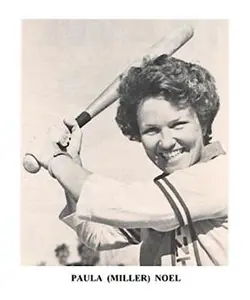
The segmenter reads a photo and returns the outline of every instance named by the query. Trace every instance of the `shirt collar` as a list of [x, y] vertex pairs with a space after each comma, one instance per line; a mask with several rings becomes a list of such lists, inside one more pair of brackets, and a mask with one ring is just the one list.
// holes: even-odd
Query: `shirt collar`
[[[218, 141], [214, 141], [216, 142], [212, 142], [212, 143], [205, 146], [204, 147], [201, 157], [201, 159], [197, 163], [206, 162], [216, 157], [221, 155], [225, 155], [226, 153], [223, 149], [221, 143]], [[168, 173], [164, 172], [159, 176], [163, 176], [169, 175]], [[158, 178], [157, 176], [155, 179]]]
[[199, 162], [206, 162], [220, 155], [223, 155], [227, 153], [223, 150], [221, 143], [218, 141], [214, 141], [216, 142], [212, 142], [212, 143], [205, 146], [202, 154], [201, 159]]

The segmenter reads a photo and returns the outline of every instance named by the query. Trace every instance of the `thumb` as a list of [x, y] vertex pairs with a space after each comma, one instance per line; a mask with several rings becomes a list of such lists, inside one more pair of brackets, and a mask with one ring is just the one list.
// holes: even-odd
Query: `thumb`
[[67, 148], [67, 151], [73, 158], [79, 155], [81, 149], [82, 139], [82, 132], [76, 120], [71, 118], [65, 118], [64, 120], [64, 124], [66, 125], [68, 129], [71, 133], [71, 139], [69, 144]]
[[79, 126], [77, 122], [74, 118], [70, 117], [65, 117], [63, 121], [64, 123], [71, 132], [75, 130], [77, 128], [79, 128]]

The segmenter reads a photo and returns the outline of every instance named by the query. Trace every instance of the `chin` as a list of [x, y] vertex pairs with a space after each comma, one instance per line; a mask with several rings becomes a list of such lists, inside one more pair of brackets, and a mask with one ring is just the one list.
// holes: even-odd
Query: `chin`
[[170, 168], [165, 168], [163, 171], [168, 174], [170, 174], [180, 169]]
[[191, 165], [187, 164], [180, 164], [182, 165], [174, 166], [167, 166], [164, 168], [162, 170], [167, 173], [170, 174], [176, 171], [187, 168]]
[[189, 157], [183, 157], [183, 158], [174, 164], [165, 164], [163, 168], [161, 168], [163, 171], [169, 174], [170, 174], [176, 171], [180, 170], [185, 169], [193, 165], [197, 162], [199, 161], [199, 159], [195, 159], [195, 160]]

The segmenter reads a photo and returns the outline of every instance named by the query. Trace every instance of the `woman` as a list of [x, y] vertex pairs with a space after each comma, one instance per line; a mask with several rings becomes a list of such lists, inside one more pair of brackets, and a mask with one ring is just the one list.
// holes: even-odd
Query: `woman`
[[122, 80], [119, 90], [120, 94], [120, 103], [117, 113], [116, 120], [123, 133], [132, 140], [141, 142], [149, 159], [161, 170], [162, 174], [147, 183], [138, 182], [127, 184], [92, 173], [81, 166], [79, 156], [81, 145], [81, 132], [75, 121], [64, 121], [69, 130], [61, 139], [71, 138], [66, 153], [60, 150], [53, 156], [53, 148], [45, 160], [40, 157], [40, 161], [58, 181], [66, 191], [67, 205], [59, 217], [67, 224], [73, 228], [84, 243], [97, 250], [115, 249], [138, 243], [134, 229], [141, 228], [141, 241], [137, 250], [141, 265], [227, 265], [227, 179], [221, 175], [226, 173], [226, 156], [219, 143], [211, 143], [212, 125], [219, 108], [219, 98], [217, 94], [214, 80], [207, 70], [195, 64], [188, 63], [162, 54], [158, 59], [146, 61], [140, 68], [132, 68]]

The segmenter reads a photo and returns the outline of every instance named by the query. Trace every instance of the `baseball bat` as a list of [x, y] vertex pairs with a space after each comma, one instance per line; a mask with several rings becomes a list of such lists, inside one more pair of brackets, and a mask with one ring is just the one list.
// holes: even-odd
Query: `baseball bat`
[[[179, 49], [188, 41], [193, 37], [194, 31], [191, 26], [185, 25], [167, 36], [163, 38], [149, 48], [145, 53], [140, 56], [140, 58], [131, 63], [98, 97], [80, 114], [75, 118], [80, 128], [86, 124], [93, 118], [114, 102], [119, 98], [118, 88], [122, 78], [128, 71], [132, 67], [139, 67], [142, 62], [142, 57], [146, 57], [152, 59], [164, 54], [171, 56], [173, 54]], [[23, 165], [26, 171], [33, 173], [37, 173], [40, 169], [40, 164], [32, 153], [26, 153], [23, 159]]]

